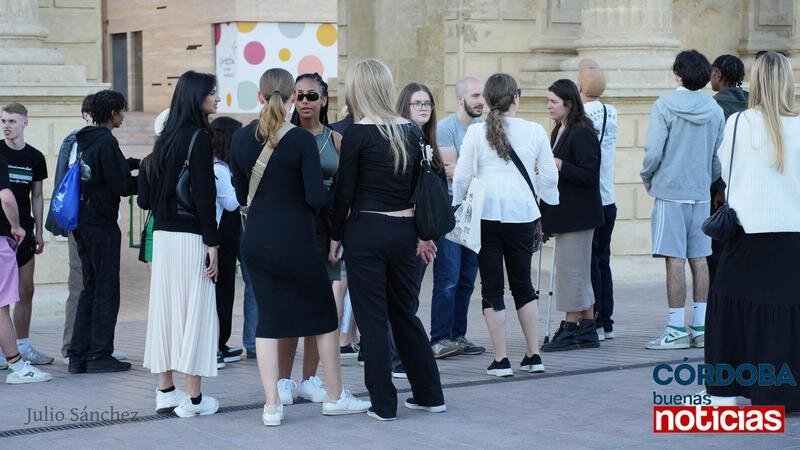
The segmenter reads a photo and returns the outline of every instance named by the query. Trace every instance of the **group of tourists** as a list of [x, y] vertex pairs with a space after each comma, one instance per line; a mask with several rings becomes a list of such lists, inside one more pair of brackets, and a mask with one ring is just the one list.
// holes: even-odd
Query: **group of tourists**
[[[484, 353], [486, 349], [467, 338], [468, 308], [479, 271], [482, 313], [489, 332], [493, 357], [485, 373], [501, 377], [546, 371], [540, 353], [594, 348], [615, 337], [610, 245], [615, 221], [614, 164], [618, 126], [617, 109], [601, 101], [607, 82], [597, 61], [581, 60], [575, 82], [561, 78], [548, 87], [546, 110], [553, 124], [549, 137], [543, 125], [518, 117], [522, 91], [513, 76], [498, 72], [484, 81], [468, 76], [455, 85], [457, 112], [438, 121], [435, 97], [423, 83], [410, 83], [397, 94], [391, 71], [379, 60], [369, 59], [352, 64], [345, 79], [346, 118], [328, 123], [328, 85], [318, 73], [294, 76], [279, 67], [265, 71], [259, 81], [260, 116], [249, 124], [216, 115], [219, 100], [215, 75], [188, 71], [178, 79], [169, 109], [157, 121], [154, 151], [141, 161], [125, 157], [111, 131], [121, 125], [128, 105], [122, 93], [106, 90], [87, 97], [82, 108], [87, 126], [68, 135], [59, 151], [55, 188], [73, 163], [83, 167], [78, 228], [65, 231], [50, 219], [43, 223], [42, 180], [48, 177], [43, 155], [23, 141], [28, 112], [16, 102], [2, 108], [4, 140], [0, 147], [0, 197], [4, 240], [0, 241], [0, 342], [9, 371], [7, 383], [47, 381], [53, 377], [35, 367], [54, 360], [34, 349], [28, 338], [34, 255], [43, 252], [42, 226], [69, 239], [70, 272], [63, 352], [71, 374], [128, 371], [125, 355], [114, 351], [114, 330], [119, 307], [120, 231], [117, 221], [120, 197], [132, 195], [152, 219], [151, 275], [144, 366], [157, 375], [156, 410], [186, 417], [216, 413], [220, 402], [202, 391], [202, 380], [245, 355], [257, 359], [265, 397], [263, 425], [280, 425], [296, 396], [321, 404], [324, 416], [363, 413], [382, 421], [397, 418], [397, 392], [391, 378], [407, 378], [412, 388], [404, 407], [435, 413], [447, 410], [436, 359]], [[770, 51], [757, 58], [750, 75], [750, 95], [740, 88], [745, 75], [743, 62], [728, 54], [712, 63], [693, 49], [677, 55], [673, 69], [678, 87], [655, 102], [648, 127], [641, 177], [646, 190], [655, 200], [652, 224], [653, 255], [666, 260], [669, 315], [664, 335], [646, 344], [647, 349], [705, 348], [708, 363], [788, 363], [800, 377], [800, 361], [792, 343], [800, 343], [791, 321], [800, 313], [800, 302], [787, 271], [800, 253], [800, 167], [792, 69], [787, 57]], [[476, 184], [486, 187], [480, 217], [479, 252], [449, 236], [421, 237], [415, 211], [418, 181], [428, 166], [453, 204], [446, 214], [462, 212]], [[551, 239], [556, 308], [565, 315], [552, 339], [540, 346], [538, 294], [532, 283], [532, 258]], [[757, 404], [785, 404], [789, 410], [800, 410], [799, 388], [734, 385], [707, 389], [718, 403], [743, 395]], [[506, 339], [505, 278], [508, 283], [524, 338], [525, 352], [517, 366], [511, 364]], [[245, 282], [243, 348], [229, 346], [237, 259]], [[734, 236], [713, 242], [701, 227], [717, 208], [734, 209], [738, 218]], [[369, 400], [355, 398], [342, 384], [341, 357], [362, 360]], [[434, 266], [429, 335], [417, 316], [421, 283], [428, 265]], [[688, 259], [693, 279], [693, 319], [686, 325], [684, 267]], [[300, 336], [304, 339], [301, 383], [290, 379]], [[186, 375], [184, 390], [176, 389], [174, 372]], [[718, 93], [712, 98], [701, 91], [709, 83]]]

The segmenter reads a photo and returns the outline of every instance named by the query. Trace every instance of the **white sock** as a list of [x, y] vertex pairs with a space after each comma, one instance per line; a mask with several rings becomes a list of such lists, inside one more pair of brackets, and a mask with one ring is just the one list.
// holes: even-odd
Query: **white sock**
[[14, 363], [9, 363], [9, 368], [10, 366], [11, 370], [17, 372], [23, 370], [25, 364], [25, 360], [21, 358], [16, 362]]
[[706, 308], [707, 304], [705, 301], [701, 302], [695, 299], [693, 306], [693, 315], [692, 326], [697, 327], [704, 326], [705, 322]]
[[682, 308], [669, 308], [668, 326], [679, 328], [685, 328], [685, 308], [681, 307]]
[[29, 338], [24, 338], [22, 339], [17, 339], [17, 344], [18, 350], [22, 353], [29, 351], [32, 349], [32, 345]]

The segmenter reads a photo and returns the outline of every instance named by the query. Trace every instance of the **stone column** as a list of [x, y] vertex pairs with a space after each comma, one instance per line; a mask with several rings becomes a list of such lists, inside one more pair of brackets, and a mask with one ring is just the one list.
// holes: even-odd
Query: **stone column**
[[[107, 84], [87, 84], [86, 69], [81, 65], [66, 65], [64, 56], [56, 49], [47, 47], [45, 43], [48, 31], [39, 20], [39, 6], [37, 0], [0, 0], [0, 105], [15, 101], [23, 103], [29, 111], [29, 125], [25, 132], [26, 141], [38, 149], [45, 155], [48, 165], [50, 178], [44, 181], [44, 197], [49, 200], [53, 185], [54, 166], [61, 141], [70, 131], [82, 125], [80, 108], [84, 95], [106, 88]], [[66, 282], [67, 270], [67, 246], [62, 238], [55, 238], [45, 230], [45, 254], [39, 258], [35, 275], [36, 284]], [[49, 206], [49, 201], [45, 201], [45, 216]], [[79, 26], [92, 26], [90, 23]]]
[[788, 51], [789, 51], [790, 58], [795, 74], [800, 73], [800, 0], [793, 0], [792, 29], [791, 37], [789, 41]]
[[552, 0], [539, 0], [537, 6], [534, 27], [535, 35], [530, 45], [531, 51], [531, 56], [523, 66], [523, 71], [538, 72], [549, 72], [558, 71], [564, 59], [573, 56], [577, 53], [574, 43], [575, 36], [580, 33], [580, 27], [581, 9], [579, 0], [571, 0], [556, 3]]
[[581, 19], [582, 25], [582, 33], [576, 44], [579, 56], [563, 62], [560, 69], [571, 72], [576, 70], [578, 61], [583, 58], [594, 58], [607, 73], [609, 85], [636, 87], [663, 87], [675, 84], [670, 69], [681, 41], [672, 35], [672, 0], [631, 0], [623, 2], [616, 0], [584, 0]]

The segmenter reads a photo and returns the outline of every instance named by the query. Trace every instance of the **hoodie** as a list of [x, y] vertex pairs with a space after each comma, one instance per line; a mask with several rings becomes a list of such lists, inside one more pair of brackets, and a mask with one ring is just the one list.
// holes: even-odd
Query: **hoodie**
[[720, 91], [713, 97], [722, 109], [726, 120], [732, 113], [743, 111], [748, 108], [749, 95], [748, 92], [739, 87], [732, 88], [726, 89]]
[[81, 183], [81, 203], [79, 213], [79, 227], [86, 225], [104, 228], [118, 228], [117, 221], [119, 209], [120, 197], [135, 194], [137, 190], [136, 178], [131, 176], [129, 163], [122, 153], [117, 140], [107, 128], [101, 127], [87, 126], [79, 131], [76, 136], [78, 147], [82, 154], [82, 158], [91, 170], [91, 179]]
[[710, 184], [721, 176], [721, 166], [716, 152], [722, 141], [725, 124], [723, 111], [712, 98], [701, 92], [680, 89], [660, 97], [655, 103], [650, 116], [647, 136], [644, 148], [645, 152], [643, 166], [640, 173], [643, 183], [652, 197], [666, 200], [695, 201], [710, 201]]

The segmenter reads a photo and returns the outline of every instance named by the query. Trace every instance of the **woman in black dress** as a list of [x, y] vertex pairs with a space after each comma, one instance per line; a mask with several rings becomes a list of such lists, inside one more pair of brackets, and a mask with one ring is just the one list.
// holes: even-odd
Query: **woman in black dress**
[[[256, 334], [256, 352], [266, 399], [262, 420], [266, 426], [279, 426], [284, 415], [277, 388], [278, 374], [277, 338], [315, 336], [325, 372], [327, 397], [323, 403], [323, 415], [337, 415], [365, 412], [371, 403], [358, 400], [341, 387], [337, 317], [335, 305], [327, 273], [316, 248], [314, 237], [314, 217], [326, 201], [318, 150], [313, 136], [306, 130], [287, 123], [287, 112], [293, 99], [294, 80], [289, 72], [278, 68], [266, 71], [260, 81], [260, 96], [265, 102], [258, 121], [250, 124], [234, 137], [232, 159], [234, 183], [240, 203], [248, 206], [247, 219], [241, 239], [240, 254], [249, 274], [258, 307], [259, 319]], [[274, 150], [252, 199], [248, 196], [250, 178], [257, 160], [266, 146]]]
[[332, 262], [339, 261], [339, 251], [343, 241], [353, 309], [362, 337], [362, 349], [365, 361], [365, 380], [373, 405], [367, 415], [380, 420], [392, 420], [396, 417], [397, 393], [391, 379], [391, 358], [389, 352], [389, 323], [414, 396], [405, 401], [406, 408], [438, 412], [446, 410], [437, 367], [425, 330], [416, 314], [419, 293], [418, 256], [428, 263], [435, 257], [434, 243], [419, 241], [411, 200], [416, 186], [422, 154], [419, 145], [421, 135], [418, 127], [394, 112], [394, 86], [391, 74], [385, 64], [372, 58], [357, 63], [347, 77], [347, 97], [351, 100], [354, 116], [358, 122], [351, 126], [343, 139], [337, 184], [335, 189], [331, 248], [329, 258]]

